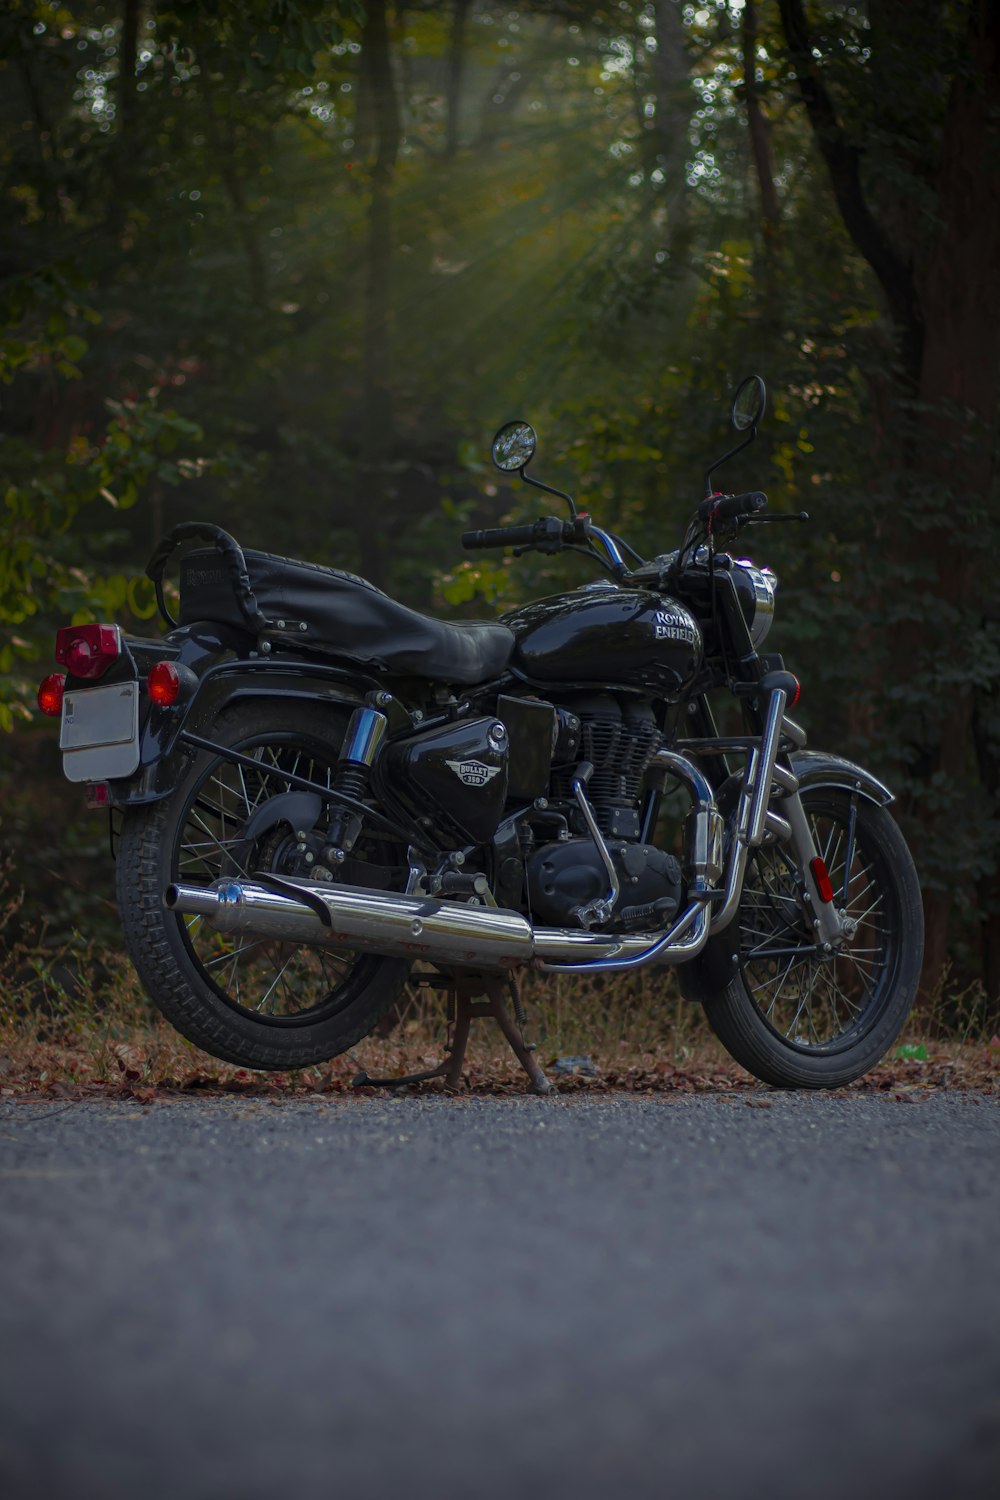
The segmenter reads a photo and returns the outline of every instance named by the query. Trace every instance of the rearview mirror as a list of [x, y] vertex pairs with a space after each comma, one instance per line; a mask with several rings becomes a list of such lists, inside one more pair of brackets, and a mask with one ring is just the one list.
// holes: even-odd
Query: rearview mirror
[[494, 437], [491, 448], [492, 460], [498, 469], [507, 473], [523, 470], [533, 457], [536, 446], [536, 435], [533, 429], [528, 423], [521, 421], [512, 421], [501, 427]]
[[731, 409], [731, 426], [739, 432], [755, 429], [764, 414], [766, 402], [766, 386], [760, 375], [751, 375], [742, 381], [734, 396]]

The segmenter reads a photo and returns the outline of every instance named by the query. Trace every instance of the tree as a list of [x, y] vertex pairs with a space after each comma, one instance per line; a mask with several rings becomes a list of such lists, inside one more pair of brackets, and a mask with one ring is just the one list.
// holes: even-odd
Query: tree
[[[1000, 166], [1000, 12], [986, 0], [942, 5], [880, 0], [870, 6], [866, 44], [843, 63], [843, 37], [810, 30], [802, 0], [778, 0], [790, 59], [843, 224], [877, 279], [895, 333], [896, 357], [889, 373], [890, 428], [882, 459], [898, 472], [891, 556], [901, 575], [926, 589], [924, 608], [899, 624], [894, 637], [905, 672], [896, 694], [905, 716], [899, 755], [909, 773], [910, 795], [929, 840], [944, 854], [925, 891], [927, 933], [924, 990], [933, 991], [944, 970], [956, 883], [954, 823], [971, 798], [987, 831], [997, 832], [997, 748], [992, 727], [996, 688], [996, 632], [983, 548], [970, 545], [972, 531], [991, 524], [996, 497], [995, 429], [1000, 396], [1000, 197], [983, 189], [984, 175]], [[1000, 909], [993, 895], [996, 853], [974, 845], [961, 863], [974, 867], [982, 903], [984, 978], [990, 994], [1000, 1000]], [[955, 516], [965, 521], [956, 537]]]

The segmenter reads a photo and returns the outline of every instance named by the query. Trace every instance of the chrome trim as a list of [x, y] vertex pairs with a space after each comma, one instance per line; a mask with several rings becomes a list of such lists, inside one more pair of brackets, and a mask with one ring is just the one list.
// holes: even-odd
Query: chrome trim
[[777, 577], [772, 570], [766, 567], [760, 568], [750, 559], [733, 559], [734, 565], [750, 578], [754, 588], [755, 602], [754, 614], [748, 625], [752, 642], [757, 648], [767, 636], [773, 622], [775, 606], [774, 602], [778, 581]]
[[765, 835], [769, 834], [785, 843], [791, 839], [791, 827], [787, 820], [769, 808], [765, 815]]
[[795, 793], [799, 787], [798, 778], [791, 772], [776, 763], [773, 768], [771, 777], [772, 783], [776, 783], [783, 795], [790, 795]]
[[714, 886], [724, 869], [723, 845], [724, 822], [717, 810], [712, 786], [702, 771], [683, 756], [672, 750], [662, 748], [650, 759], [649, 768], [659, 768], [686, 783], [693, 804], [686, 817], [684, 827], [684, 850], [685, 872], [692, 883], [693, 894], [700, 894]]
[[354, 709], [339, 756], [340, 761], [371, 767], [377, 758], [388, 728], [388, 722], [385, 715], [366, 706]]
[[[364, 889], [286, 879], [280, 892], [249, 880], [223, 880], [208, 888], [175, 883], [164, 892], [164, 906], [180, 915], [200, 915], [219, 931], [280, 938], [313, 946], [350, 948], [462, 967], [502, 971], [540, 959], [544, 967], [563, 959], [587, 959], [578, 967], [589, 970], [596, 961], [611, 960], [613, 967], [633, 967], [658, 957], [667, 962], [696, 956], [707, 938], [708, 922], [698, 920], [695, 932], [679, 941], [704, 908], [695, 902], [665, 933], [641, 933], [619, 936], [553, 928], [533, 929], [525, 917], [511, 911], [411, 895], [375, 893]], [[301, 893], [301, 901], [286, 893], [296, 886]]]
[[795, 721], [786, 714], [783, 721], [783, 734], [792, 741], [799, 751], [803, 749], [807, 742], [806, 731]]
[[610, 887], [606, 897], [592, 900], [574, 909], [572, 913], [584, 927], [594, 922], [603, 923], [609, 919], [620, 895], [620, 883], [618, 873], [586, 796], [583, 782], [575, 776], [571, 784], [574, 795], [609, 878]]
[[744, 841], [734, 837], [730, 852], [730, 861], [727, 875], [724, 898], [722, 904], [711, 916], [709, 931], [712, 937], [727, 927], [732, 921], [738, 910], [741, 897], [746, 866], [749, 851]]
[[[651, 943], [648, 935], [642, 939], [644, 946], [640, 951], [594, 959], [583, 963], [565, 963], [543, 962], [540, 967], [547, 972], [600, 972], [627, 970], [658, 960], [676, 963], [692, 959], [700, 953], [708, 939], [710, 926], [708, 909], [704, 903], [695, 902], [688, 906], [667, 932]], [[637, 940], [633, 938], [622, 942], [623, 949], [627, 949]], [[538, 933], [538, 947], [541, 952], [544, 933]], [[693, 925], [694, 931], [684, 936]]]
[[756, 746], [750, 751], [744, 771], [744, 777], [739, 799], [735, 828], [735, 837], [741, 843], [746, 843], [748, 839], [753, 794], [758, 782], [758, 769], [760, 758], [760, 749]]
[[[249, 880], [223, 880], [208, 888], [175, 883], [164, 893], [165, 906], [182, 914], [199, 914], [220, 931], [246, 933], [324, 947], [339, 947], [500, 971], [532, 958], [532, 927], [525, 918], [514, 912], [451, 901], [439, 901], [420, 895], [386, 894], [355, 887], [322, 885], [283, 879], [281, 892]], [[302, 901], [286, 893], [297, 887], [303, 892]]]
[[703, 772], [692, 762], [676, 751], [665, 748], [661, 748], [654, 753], [649, 763], [649, 769], [659, 767], [687, 783], [694, 801], [714, 806], [714, 793], [710, 782]]
[[770, 797], [775, 764], [780, 742], [783, 714], [787, 696], [783, 689], [777, 688], [770, 693], [759, 755], [750, 757], [753, 768], [753, 783], [747, 782], [748, 789], [752, 786], [750, 807], [747, 823], [746, 841], [752, 847], [758, 846], [763, 839], [764, 823]]
[[599, 555], [603, 555], [612, 565], [616, 569], [624, 573], [629, 571], [624, 558], [618, 546], [609, 534], [591, 523], [587, 529], [587, 537], [592, 543], [595, 539], [602, 544], [594, 549]]

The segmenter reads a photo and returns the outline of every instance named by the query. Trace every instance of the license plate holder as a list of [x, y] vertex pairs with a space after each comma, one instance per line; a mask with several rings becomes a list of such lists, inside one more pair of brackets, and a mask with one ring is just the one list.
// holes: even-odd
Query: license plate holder
[[114, 779], [131, 775], [139, 766], [139, 684], [133, 681], [64, 693], [60, 736], [64, 773], [69, 781], [76, 782]]

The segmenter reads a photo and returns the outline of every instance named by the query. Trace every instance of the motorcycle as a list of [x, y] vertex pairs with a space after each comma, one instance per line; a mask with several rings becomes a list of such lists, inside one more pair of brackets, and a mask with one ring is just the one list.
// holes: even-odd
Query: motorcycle
[[[777, 578], [732, 550], [741, 531], [771, 521], [765, 494], [717, 492], [711, 476], [755, 439], [767, 398], [763, 380], [752, 375], [739, 386], [730, 415], [738, 442], [713, 464], [680, 548], [647, 560], [580, 510], [571, 497], [528, 474], [537, 439], [527, 422], [506, 423], [491, 446], [497, 468], [566, 503], [568, 514], [464, 533], [463, 547], [583, 554], [606, 575], [483, 623], [448, 623], [419, 614], [347, 571], [244, 549], [218, 526], [179, 524], [159, 544], [147, 568], [167, 630], [158, 641], [127, 636], [117, 624], [86, 624], [57, 631], [55, 673], [39, 687], [40, 708], [59, 719], [64, 773], [117, 823], [117, 895], [127, 950], [151, 998], [179, 1032], [218, 1058], [253, 1069], [292, 1069], [324, 1061], [354, 1046], [390, 1012], [407, 981], [448, 987], [460, 1001], [450, 1059], [424, 1076], [457, 1077], [475, 994], [484, 996], [539, 1091], [549, 1086], [523, 1038], [517, 971], [592, 974], [671, 964], [733, 1058], [775, 1087], [842, 1086], [872, 1068], [898, 1036], [917, 991], [923, 943], [920, 891], [913, 861], [889, 809], [893, 794], [865, 768], [811, 748], [792, 714], [800, 686], [779, 655], [761, 651], [773, 621]], [[187, 540], [210, 543], [181, 556], [178, 619], [169, 613], [163, 583], [167, 559]], [[723, 689], [740, 705], [742, 733], [719, 733], [709, 696]], [[664, 810], [686, 803], [678, 837]], [[502, 1005], [505, 987], [515, 996], [516, 1024]]]

